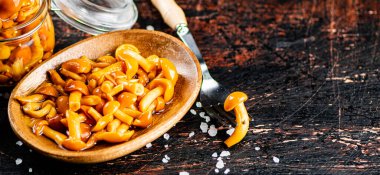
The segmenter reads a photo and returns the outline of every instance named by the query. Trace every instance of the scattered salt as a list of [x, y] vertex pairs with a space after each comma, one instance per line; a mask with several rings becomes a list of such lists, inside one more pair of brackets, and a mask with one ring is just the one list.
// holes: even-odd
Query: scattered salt
[[218, 161], [223, 159], [221, 158], [223, 157], [218, 157], [217, 159]]
[[200, 117], [204, 118], [203, 117], [205, 116], [205, 112], [201, 112], [199, 113]]
[[235, 128], [231, 128], [225, 132], [229, 135], [232, 135], [233, 131], [234, 133]]
[[230, 169], [228, 167], [224, 172], [224, 174], [228, 174], [230, 171]]
[[228, 151], [222, 151], [220, 155], [220, 157], [225, 157], [230, 156], [230, 152]]
[[344, 79], [344, 83], [353, 83], [354, 81], [350, 79], [346, 79], [345, 81]]
[[16, 145], [21, 146], [23, 145], [23, 142], [19, 141], [18, 142], [17, 140]]
[[29, 168], [28, 172], [29, 171], [30, 174], [33, 170], [32, 168]]
[[255, 150], [258, 151], [260, 150], [260, 147], [255, 147]]
[[22, 163], [22, 159], [21, 158], [17, 158], [15, 162], [17, 166], [18, 165]]
[[168, 160], [165, 158], [163, 158], [162, 161], [164, 163], [168, 163]]
[[168, 144], [164, 145], [165, 148], [167, 149], [168, 148]]
[[210, 121], [210, 117], [209, 116], [205, 116], [205, 121], [208, 123]]
[[190, 112], [191, 114], [196, 115], [196, 111], [193, 109], [191, 109]]
[[201, 122], [200, 128], [202, 132], [203, 133], [207, 133], [208, 128], [208, 124], [204, 122]]
[[164, 157], [168, 160], [170, 160], [170, 156], [169, 158], [166, 154]]
[[179, 175], [189, 175], [189, 173], [187, 172], [180, 172]]
[[212, 137], [216, 136], [217, 134], [217, 128], [216, 130], [215, 125], [210, 125], [210, 127], [208, 131], [208, 134]]
[[273, 160], [275, 163], [279, 163], [279, 161], [280, 161], [278, 157], [274, 156], [273, 155]]
[[223, 160], [220, 159], [220, 161], [219, 159], [216, 165], [216, 166], [218, 169], [222, 169], [224, 167], [224, 163]]
[[196, 107], [201, 108], [202, 106], [201, 102], [196, 102]]
[[214, 169], [215, 173], [219, 173], [219, 169], [215, 169], [215, 171]]
[[151, 25], [147, 25], [146, 28], [148, 30], [154, 30], [154, 27]]
[[146, 148], [149, 148], [153, 146], [151, 145], [153, 144], [149, 143], [147, 145], [146, 143]]
[[212, 155], [212, 157], [216, 158], [217, 157], [218, 157], [217, 151], [216, 153], [215, 151]]
[[165, 133], [163, 137], [165, 138], [163, 139], [169, 140], [170, 136], [169, 134]]
[[32, 152], [31, 148], [30, 150], [29, 148], [29, 152]]
[[189, 133], [189, 137], [193, 137], [195, 135], [194, 131], [193, 131]]

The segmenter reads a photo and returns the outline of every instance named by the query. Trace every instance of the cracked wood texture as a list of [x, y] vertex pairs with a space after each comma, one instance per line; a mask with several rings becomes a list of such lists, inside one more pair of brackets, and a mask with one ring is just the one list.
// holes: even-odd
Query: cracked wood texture
[[[333, 0], [329, 1], [315, 0], [311, 1], [263, 0], [259, 1], [243, 0], [237, 2], [221, 0], [178, 0], [177, 3], [184, 9], [193, 34], [214, 78], [231, 89], [246, 92], [251, 98], [245, 103], [253, 119], [249, 132], [243, 141], [232, 148], [227, 149], [223, 142], [227, 137], [226, 131], [229, 126], [221, 126], [212, 119], [208, 124], [214, 124], [218, 129], [218, 136], [212, 137], [200, 131], [200, 123], [206, 121], [198, 115], [204, 110], [193, 105], [197, 115], [189, 113], [174, 127], [167, 133], [171, 136], [168, 141], [162, 137], [153, 142], [151, 148], [144, 148], [131, 154], [109, 162], [92, 165], [75, 165], [52, 160], [32, 151], [26, 145], [16, 146], [17, 139], [9, 125], [6, 112], [7, 100], [1, 100], [0, 136], [0, 174], [27, 174], [30, 167], [34, 174], [175, 174], [185, 170], [191, 174], [215, 174], [217, 159], [210, 156], [215, 152], [230, 151], [231, 155], [222, 159], [225, 164], [218, 174], [223, 174], [228, 167], [231, 174], [378, 174], [380, 165], [379, 133], [380, 59], [379, 37], [380, 33], [380, 3], [375, 1]], [[176, 34], [164, 24], [157, 10], [146, 0], [138, 0], [139, 19], [133, 28], [145, 28], [150, 24], [157, 30]], [[53, 14], [56, 31], [57, 51], [89, 36], [69, 26]], [[161, 161], [166, 155], [171, 158], [166, 164]], [[19, 166], [15, 162], [17, 157], [23, 160]], [[279, 158], [279, 163], [273, 162], [273, 157]], [[188, 138], [190, 132], [195, 132], [194, 137]], [[10, 94], [2, 93], [6, 97]]]

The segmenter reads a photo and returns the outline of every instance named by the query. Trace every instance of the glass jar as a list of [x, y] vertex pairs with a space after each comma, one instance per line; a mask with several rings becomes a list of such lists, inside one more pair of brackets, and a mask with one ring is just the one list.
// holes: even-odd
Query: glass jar
[[87, 33], [95, 35], [110, 31], [119, 30], [130, 29], [134, 25], [136, 21], [138, 16], [138, 12], [136, 6], [132, 0], [52, 0], [51, 6], [51, 10], [55, 11], [58, 16], [66, 22], [74, 27]]
[[17, 82], [30, 70], [38, 64], [51, 56], [55, 45], [54, 27], [50, 16], [48, 12], [48, 2], [45, 0], [0, 0], [0, 85], [7, 85], [5, 86], [13, 85]]

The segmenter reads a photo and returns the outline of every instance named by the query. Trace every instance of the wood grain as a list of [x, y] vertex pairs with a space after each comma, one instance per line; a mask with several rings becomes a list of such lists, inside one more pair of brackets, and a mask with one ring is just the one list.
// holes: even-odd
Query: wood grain
[[[379, 94], [379, 51], [380, 3], [376, 1], [354, 1], [350, 0], [334, 1], [297, 1], [279, 0], [259, 1], [243, 0], [239, 1], [211, 0], [178, 0], [177, 2], [185, 11], [189, 25], [214, 78], [233, 89], [244, 91], [251, 97], [246, 103], [248, 110], [254, 118], [249, 133], [242, 143], [231, 149], [229, 159], [223, 158], [225, 165], [220, 174], [229, 168], [233, 174], [377, 174], [380, 165], [379, 152]], [[2, 138], [0, 145], [0, 172], [25, 174], [30, 166], [36, 174], [49, 174], [63, 169], [60, 174], [114, 174], [118, 173], [133, 174], [177, 174], [181, 171], [186, 171], [192, 174], [213, 174], [217, 160], [210, 156], [215, 152], [220, 152], [227, 149], [222, 142], [227, 136], [225, 132], [228, 126], [219, 127], [218, 135], [214, 138], [200, 131], [199, 126], [204, 119], [189, 113], [174, 127], [167, 133], [171, 136], [169, 140], [161, 138], [152, 143], [152, 147], [142, 149], [128, 156], [94, 166], [65, 164], [47, 159], [36, 153], [30, 153], [26, 146], [15, 146], [17, 138], [12, 134], [5, 112], [0, 119], [0, 131]], [[164, 24], [158, 12], [148, 0], [138, 0], [137, 4], [140, 16], [134, 28], [144, 28], [151, 24], [157, 30], [173, 34], [172, 30]], [[68, 26], [54, 16], [57, 34], [57, 51], [88, 36]], [[15, 158], [22, 158], [24, 162], [20, 166], [15, 165]], [[166, 154], [172, 159], [166, 164], [161, 162]], [[274, 163], [273, 156], [279, 157], [280, 163]], [[193, 106], [198, 114], [204, 110]], [[193, 130], [195, 134], [192, 138], [187, 137]], [[1, 111], [5, 111], [5, 106], [1, 105]], [[262, 148], [256, 152], [255, 147]], [[167, 150], [163, 145], [169, 145]]]

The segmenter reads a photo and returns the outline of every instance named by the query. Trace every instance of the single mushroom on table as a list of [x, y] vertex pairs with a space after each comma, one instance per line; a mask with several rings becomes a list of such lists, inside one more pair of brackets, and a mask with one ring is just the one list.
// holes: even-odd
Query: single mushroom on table
[[236, 144], [242, 140], [245, 136], [248, 131], [249, 127], [249, 117], [246, 109], [244, 103], [248, 98], [246, 94], [242, 92], [232, 92], [226, 99], [224, 105], [224, 110], [228, 112], [229, 111], [234, 110], [234, 112], [236, 116], [236, 122], [237, 124], [235, 129], [231, 136], [224, 142], [228, 147], [230, 147]]

